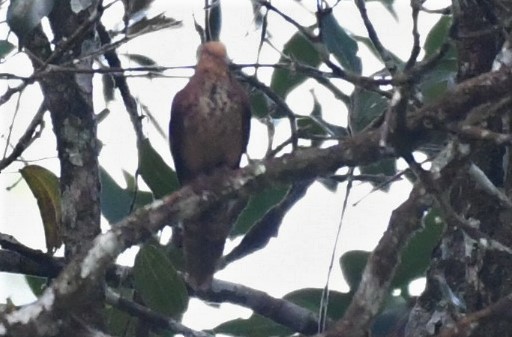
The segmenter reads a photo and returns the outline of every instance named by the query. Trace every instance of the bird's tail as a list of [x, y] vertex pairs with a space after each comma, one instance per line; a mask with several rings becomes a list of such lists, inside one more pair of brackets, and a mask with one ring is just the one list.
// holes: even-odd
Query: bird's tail
[[223, 253], [225, 242], [233, 225], [241, 212], [247, 203], [247, 200], [236, 199], [219, 206], [204, 213], [195, 219], [187, 221], [183, 224], [183, 244], [187, 275], [187, 279], [191, 287], [195, 290], [207, 290], [210, 286], [219, 260]]

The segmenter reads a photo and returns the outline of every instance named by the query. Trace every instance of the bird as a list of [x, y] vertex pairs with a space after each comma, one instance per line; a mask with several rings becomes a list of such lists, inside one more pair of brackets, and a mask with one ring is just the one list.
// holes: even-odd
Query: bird
[[[175, 95], [171, 107], [171, 116], [169, 126], [169, 142], [177, 176], [181, 186], [189, 184], [198, 177], [209, 175], [217, 169], [239, 169], [241, 157], [246, 151], [249, 138], [251, 113], [248, 95], [243, 87], [228, 69], [230, 64], [224, 44], [217, 41], [203, 43], [198, 49], [198, 59], [194, 74], [184, 88]], [[231, 200], [198, 216], [182, 223], [182, 242], [188, 283], [195, 290], [207, 290], [211, 285], [218, 261], [222, 255], [225, 242], [234, 222], [246, 203], [242, 200]]]

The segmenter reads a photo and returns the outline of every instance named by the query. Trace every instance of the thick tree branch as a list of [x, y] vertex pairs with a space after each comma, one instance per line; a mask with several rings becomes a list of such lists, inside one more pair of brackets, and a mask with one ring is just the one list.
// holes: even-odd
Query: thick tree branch
[[385, 299], [389, 293], [389, 288], [400, 259], [400, 253], [414, 233], [421, 228], [421, 220], [423, 213], [431, 204], [431, 198], [426, 194], [426, 190], [421, 185], [415, 185], [408, 199], [393, 212], [387, 229], [376, 248], [370, 256], [357, 291], [343, 318], [327, 331], [319, 336], [332, 337], [346, 336], [355, 337], [365, 337], [372, 321], [379, 311]]
[[[59, 327], [59, 317], [70, 308], [88, 297], [90, 287], [94, 287], [119, 254], [127, 248], [144, 240], [170, 222], [174, 224], [183, 219], [189, 219], [223, 201], [237, 196], [250, 194], [276, 184], [310, 179], [330, 174], [342, 166], [352, 166], [368, 164], [391, 154], [379, 147], [380, 130], [369, 130], [342, 141], [338, 145], [323, 149], [300, 149], [293, 153], [250, 165], [231, 174], [219, 172], [209, 177], [200, 178], [188, 186], [135, 212], [112, 227], [110, 231], [97, 237], [88, 251], [78, 254], [64, 269], [42, 296], [34, 303], [16, 311], [4, 315], [0, 327], [0, 337], [8, 332], [12, 336], [42, 336]], [[414, 227], [412, 213], [417, 217], [427, 202], [422, 188], [416, 188], [409, 199], [393, 215], [390, 228], [368, 264], [363, 283], [345, 317], [336, 327], [366, 326], [375, 313], [383, 296], [382, 290], [376, 290], [376, 286], [386, 288], [392, 263], [398, 260], [398, 248], [390, 245], [395, 238], [405, 238]], [[423, 123], [428, 121], [434, 124], [462, 119], [471, 107], [508, 94], [512, 85], [512, 69], [503, 69], [463, 83], [457, 87], [438, 103], [414, 112], [406, 121], [413, 131], [421, 132], [432, 127]], [[376, 304], [366, 307], [361, 301], [362, 297], [375, 300]], [[406, 229], [396, 228], [401, 219], [408, 224]], [[391, 249], [386, 255], [385, 249]]]
[[198, 294], [199, 298], [216, 302], [228, 302], [240, 305], [251, 309], [255, 312], [274, 321], [301, 333], [308, 334], [314, 333], [317, 329], [318, 316], [313, 312], [288, 301], [270, 296], [267, 293], [237, 284], [220, 280], [215, 280], [212, 284], [211, 289], [206, 293], [202, 294]]

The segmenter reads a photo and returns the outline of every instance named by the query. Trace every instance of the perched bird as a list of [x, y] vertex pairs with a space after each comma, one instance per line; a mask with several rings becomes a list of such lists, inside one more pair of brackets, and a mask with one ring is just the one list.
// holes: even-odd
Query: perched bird
[[[183, 185], [188, 183], [200, 175], [206, 175], [218, 168], [235, 169], [239, 167], [240, 160], [247, 147], [251, 119], [249, 100], [243, 88], [230, 72], [225, 46], [219, 42], [208, 42], [200, 46], [198, 52], [198, 61], [194, 74], [184, 88], [175, 95], [172, 105], [169, 129], [170, 145], [179, 181]], [[240, 201], [232, 200], [192, 220], [183, 222], [183, 245], [188, 281], [194, 289], [205, 290], [209, 287], [219, 259], [222, 255], [224, 244], [232, 225], [245, 203]]]

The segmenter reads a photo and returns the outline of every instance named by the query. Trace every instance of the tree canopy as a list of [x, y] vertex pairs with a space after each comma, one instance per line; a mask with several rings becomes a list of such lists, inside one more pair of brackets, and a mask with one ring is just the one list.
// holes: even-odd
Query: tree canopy
[[[22, 207], [39, 210], [47, 252], [24, 243], [24, 238], [0, 233], [0, 271], [24, 275], [37, 300], [21, 306], [7, 299], [0, 312], [0, 336], [212, 336], [216, 334], [239, 336], [455, 336], [511, 336], [512, 325], [507, 316], [512, 299], [511, 161], [512, 127], [512, 5], [506, 1], [453, 1], [441, 9], [432, 1], [411, 0], [408, 14], [397, 14], [394, 0], [341, 2], [337, 1], [295, 2], [302, 15], [279, 2], [251, 0], [253, 36], [250, 63], [230, 62], [230, 70], [249, 94], [253, 122], [260, 128], [251, 132], [251, 141], [258, 142], [262, 153], [238, 170], [218, 170], [180, 186], [168, 153], [166, 128], [138, 91], [157, 91], [196, 64], [179, 46], [184, 40], [222, 41], [229, 17], [225, 13], [230, 1], [204, 1], [200, 17], [194, 17], [195, 32], [189, 33], [176, 15], [181, 5], [148, 0], [101, 1], [0, 0], [3, 21], [0, 25], [0, 99], [4, 153], [0, 161], [0, 175], [16, 172], [2, 182], [2, 197], [7, 198], [25, 183], [37, 201]], [[229, 233], [236, 245], [221, 256], [219, 270], [262, 249], [278, 234], [284, 217], [316, 182], [331, 191], [343, 190], [347, 196], [339, 211], [344, 215], [355, 181], [385, 192], [398, 181], [407, 179], [412, 186], [407, 199], [392, 211], [385, 230], [373, 252], [355, 250], [344, 253], [332, 268], [340, 268], [349, 287], [348, 293], [322, 288], [299, 288], [279, 298], [242, 284], [214, 278], [210, 288], [197, 290], [188, 283], [178, 234], [182, 223], [207, 216], [233, 200], [248, 200]], [[192, 297], [207, 303], [231, 303], [253, 310], [250, 318], [229, 320], [206, 332], [182, 323]], [[410, 49], [405, 59], [388, 46], [384, 37], [392, 33], [376, 26], [370, 10], [376, 5], [381, 15], [411, 22]], [[112, 141], [122, 142], [136, 165], [135, 172], [124, 171], [124, 187], [100, 158]], [[307, 113], [299, 112], [292, 98], [308, 84], [330, 94], [336, 109], [311, 90], [312, 107]], [[352, 6], [364, 35], [349, 29], [339, 8]], [[131, 267], [117, 264], [118, 256], [134, 245], [140, 247]], [[412, 280], [425, 276], [425, 290], [417, 297], [408, 290]], [[188, 64], [164, 64], [152, 56], [160, 52]], [[435, 18], [435, 24], [424, 31], [418, 27], [423, 17]], [[50, 139], [57, 149], [36, 149], [42, 138]], [[292, 31], [283, 42], [278, 39], [280, 24]], [[168, 241], [161, 233], [171, 227], [173, 236]], [[367, 72], [368, 63], [378, 64], [378, 71]], [[161, 108], [168, 114], [172, 97]], [[244, 50], [242, 42], [226, 47]], [[32, 163], [47, 155], [55, 159]]]

